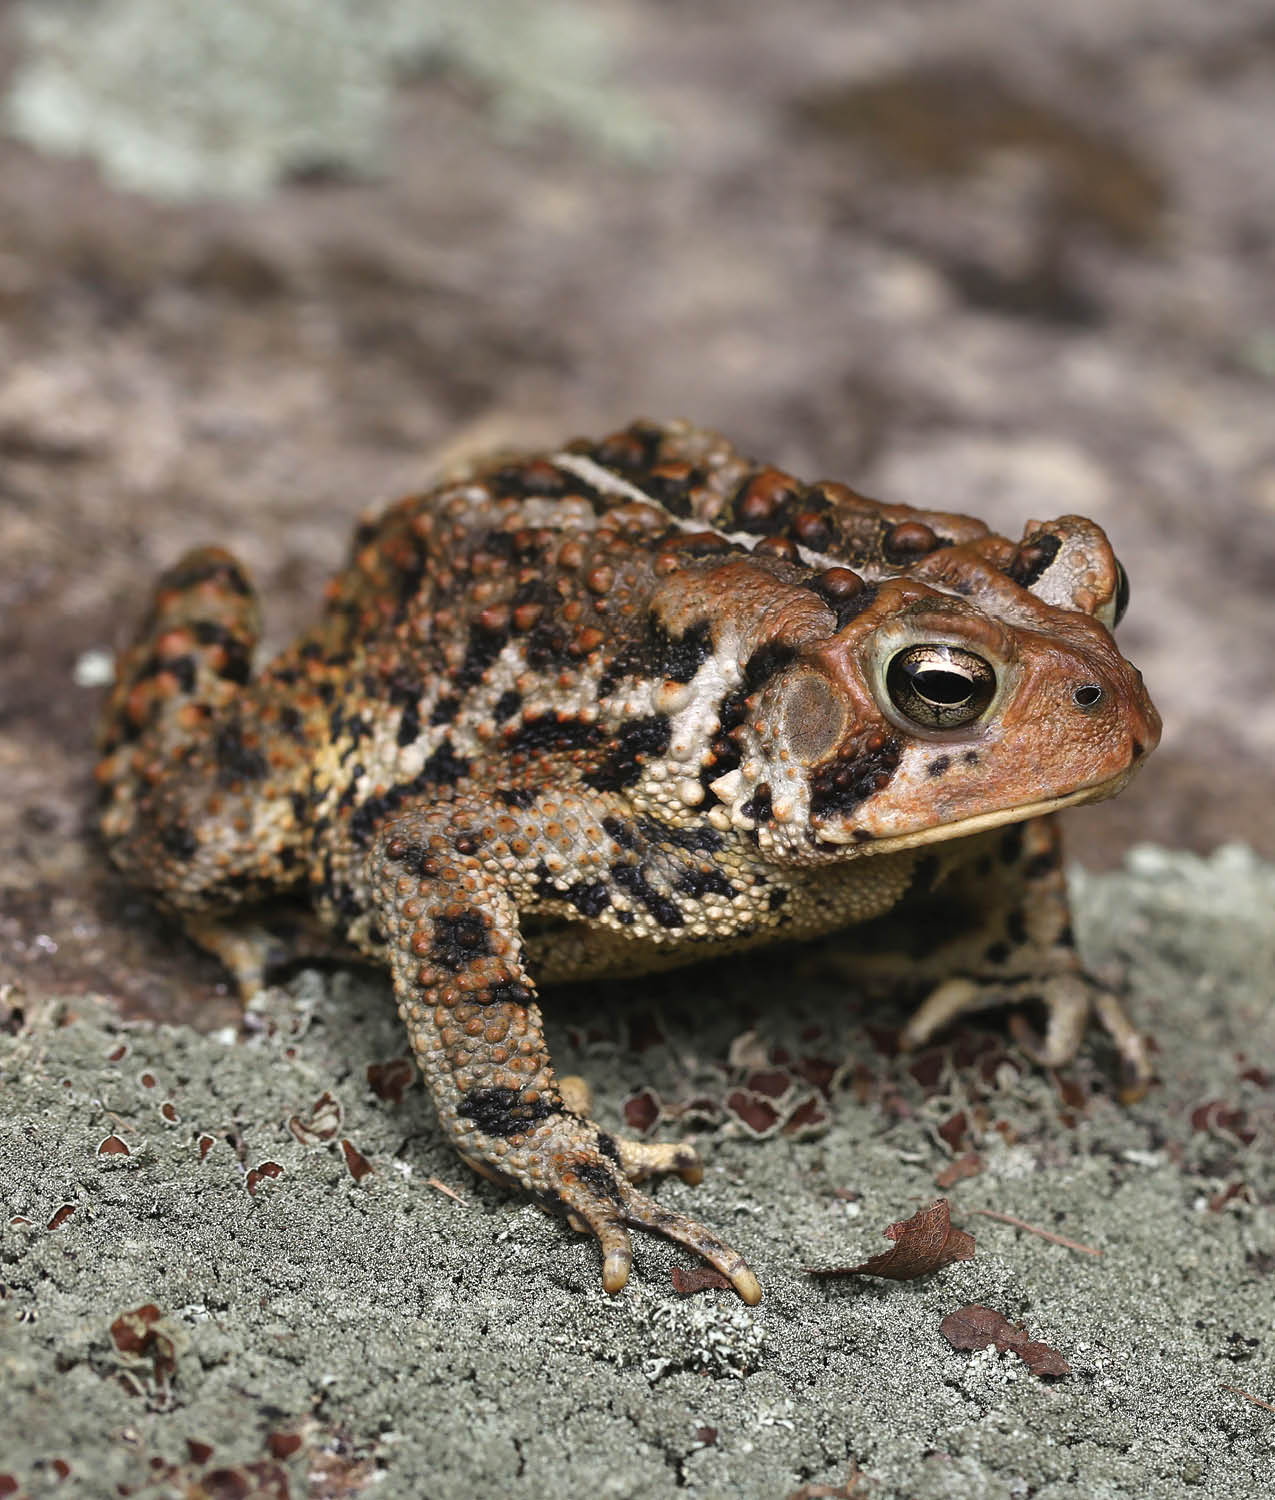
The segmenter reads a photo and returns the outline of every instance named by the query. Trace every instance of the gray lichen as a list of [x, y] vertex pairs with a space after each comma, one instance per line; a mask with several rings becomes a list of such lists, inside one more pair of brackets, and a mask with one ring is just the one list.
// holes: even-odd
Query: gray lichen
[[632, 98], [608, 80], [612, 52], [605, 26], [583, 6], [553, 0], [532, 6], [512, 0], [219, 0], [214, 6], [191, 0], [25, 0], [18, 12], [23, 52], [4, 106], [8, 130], [43, 151], [90, 156], [114, 184], [160, 197], [248, 196], [262, 193], [287, 173], [317, 167], [370, 175], [382, 166], [394, 86], [403, 74], [427, 65], [455, 69], [486, 87], [495, 121], [512, 129], [549, 121], [581, 134], [603, 149], [641, 155], [653, 148], [659, 128]]

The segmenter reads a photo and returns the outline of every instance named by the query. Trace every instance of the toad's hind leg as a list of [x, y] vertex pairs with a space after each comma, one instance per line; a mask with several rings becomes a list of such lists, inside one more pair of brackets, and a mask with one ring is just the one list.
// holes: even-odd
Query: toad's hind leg
[[633, 1181], [654, 1171], [675, 1170], [692, 1183], [702, 1175], [697, 1156], [689, 1147], [650, 1147], [614, 1140], [579, 1110], [580, 1092], [569, 1085], [565, 1100], [547, 1053], [531, 980], [523, 966], [515, 905], [508, 885], [472, 854], [464, 853], [482, 809], [458, 803], [405, 814], [381, 832], [366, 868], [378, 926], [386, 936], [398, 1004], [444, 1131], [464, 1159], [482, 1174], [520, 1187], [595, 1236], [602, 1251], [604, 1289], [615, 1294], [627, 1283], [633, 1258], [628, 1226], [654, 1230], [682, 1243], [722, 1272], [748, 1304], [759, 1301], [762, 1289], [741, 1256], [698, 1222], [662, 1207], [636, 1190]]
[[299, 747], [274, 729], [271, 704], [251, 684], [251, 656], [260, 630], [255, 596], [233, 556], [217, 548], [190, 552], [161, 576], [133, 645], [119, 659], [116, 681], [98, 730], [102, 758], [95, 772], [103, 800], [100, 827], [112, 859], [129, 877], [187, 920], [197, 940], [227, 958], [232, 952], [221, 921], [232, 911], [295, 884], [301, 873], [295, 850], [297, 821], [288, 790]]

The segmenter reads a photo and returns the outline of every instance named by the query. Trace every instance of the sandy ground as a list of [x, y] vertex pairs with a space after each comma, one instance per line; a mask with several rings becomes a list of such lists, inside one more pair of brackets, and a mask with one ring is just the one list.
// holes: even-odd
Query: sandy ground
[[[382, 1493], [516, 1492], [786, 1494], [805, 1479], [840, 1482], [854, 1456], [880, 1495], [1247, 1494], [1271, 1456], [1272, 1415], [1218, 1383], [1275, 1401], [1270, 1162], [1270, 875], [1238, 858], [1114, 884], [1097, 951], [1122, 957], [1159, 1048], [1163, 1086], [1128, 1113], [1110, 1103], [1101, 1044], [1080, 1065], [1084, 1110], [1044, 1078], [995, 1079], [1005, 1039], [960, 1043], [939, 1091], [872, 1047], [899, 1015], [855, 1012], [817, 974], [801, 992], [824, 1066], [853, 1060], [822, 1139], [706, 1137], [713, 1165], [694, 1210], [733, 1235], [762, 1268], [769, 1295], [759, 1312], [668, 1292], [669, 1250], [642, 1245], [639, 1284], [615, 1304], [601, 1299], [590, 1247], [469, 1177], [443, 1152], [418, 1089], [395, 1107], [366, 1090], [366, 1064], [400, 1052], [382, 989], [311, 978], [247, 1032], [218, 967], [186, 946], [111, 875], [91, 834], [92, 725], [108, 670], [155, 572], [193, 542], [220, 540], [244, 557], [264, 590], [273, 644], [305, 620], [359, 510], [424, 483], [450, 453], [608, 430], [637, 413], [692, 416], [802, 476], [832, 475], [885, 498], [974, 511], [1016, 535], [1029, 517], [1083, 511], [1109, 528], [1134, 586], [1121, 638], [1165, 716], [1165, 743], [1126, 795], [1072, 820], [1072, 848], [1090, 870], [1112, 872], [1137, 838], [1204, 855], [1233, 839], [1275, 858], [1270, 582], [1275, 560], [1274, 28], [1269, 0], [1045, 4], [1045, 0], [600, 1], [587, 9], [611, 41], [569, 114], [510, 130], [509, 98], [581, 65], [546, 33], [505, 74], [481, 65], [482, 44], [399, 85], [372, 172], [312, 171], [256, 199], [162, 202], [112, 184], [99, 164], [0, 139], [0, 971], [14, 1020], [1, 1098], [9, 1214], [0, 1308], [17, 1475], [34, 1494], [69, 1461], [82, 1494], [108, 1494], [156, 1460], [285, 1463], [293, 1493], [345, 1494], [385, 1473]], [[647, 1044], [640, 988], [604, 1003], [562, 996], [554, 1055], [594, 1077], [612, 1119], [630, 1089], [730, 1091], [729, 1046], [742, 1030], [779, 1040], [781, 968], [698, 973], [665, 1007], [671, 1043]], [[950, 1192], [958, 1212], [994, 1206], [1105, 1249], [1101, 1262], [977, 1218], [978, 1259], [908, 1288], [806, 1280], [801, 1264], [859, 1259], [928, 1195], [947, 1152], [935, 1130], [964, 1107], [986, 1169]], [[952, 1353], [935, 1333], [943, 1310], [987, 1300], [1063, 1350], [1077, 1374], [1046, 1386], [1003, 1359]], [[332, 1142], [304, 1149], [284, 1125], [327, 1090], [375, 1171], [358, 1182]], [[156, 1378], [156, 1337], [126, 1372], [111, 1321], [153, 1301], [175, 1346], [176, 1373]], [[11, 6], [0, 8], [0, 71], [21, 63]], [[144, 65], [117, 109], [153, 110]], [[268, 1159], [285, 1169], [246, 1192], [245, 1172]], [[131, 1154], [97, 1158], [113, 1127]]]

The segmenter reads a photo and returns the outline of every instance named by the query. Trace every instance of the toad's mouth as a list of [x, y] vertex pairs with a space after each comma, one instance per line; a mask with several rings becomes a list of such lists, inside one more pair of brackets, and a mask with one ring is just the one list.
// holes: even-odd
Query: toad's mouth
[[894, 835], [876, 835], [867, 829], [847, 827], [843, 830], [819, 830], [821, 844], [848, 846], [847, 851], [859, 855], [884, 854], [928, 844], [963, 838], [1011, 823], [1022, 821], [1074, 805], [1104, 800], [1119, 793], [1131, 778], [1136, 768], [1132, 766], [1107, 780], [1052, 798], [991, 811], [948, 822]]

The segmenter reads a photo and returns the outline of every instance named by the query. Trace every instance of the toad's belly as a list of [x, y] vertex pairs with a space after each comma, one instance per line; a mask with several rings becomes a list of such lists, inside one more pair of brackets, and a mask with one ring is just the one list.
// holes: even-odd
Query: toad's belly
[[539, 984], [638, 974], [668, 969], [786, 941], [808, 939], [870, 920], [894, 908], [911, 887], [922, 854], [907, 850], [876, 858], [855, 860], [844, 865], [784, 872], [782, 876], [737, 897], [716, 914], [670, 929], [640, 915], [627, 926], [612, 911], [588, 920], [558, 901], [545, 902], [523, 915], [521, 927], [529, 969]]

